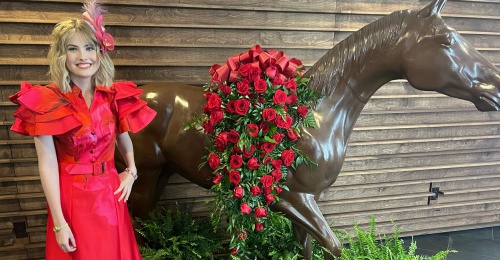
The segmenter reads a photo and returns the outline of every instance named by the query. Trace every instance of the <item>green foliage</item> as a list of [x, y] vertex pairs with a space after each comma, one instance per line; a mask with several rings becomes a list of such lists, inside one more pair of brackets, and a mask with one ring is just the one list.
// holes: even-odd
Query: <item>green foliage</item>
[[394, 232], [391, 237], [383, 236], [383, 238], [378, 236], [375, 225], [375, 221], [373, 217], [371, 217], [368, 231], [361, 230], [356, 222], [355, 227], [354, 225], [355, 236], [350, 236], [346, 231], [336, 231], [338, 236], [348, 241], [348, 246], [343, 248], [341, 257], [334, 259], [351, 260], [366, 259], [389, 260], [444, 260], [450, 252], [457, 252], [455, 251], [442, 251], [433, 256], [427, 256], [415, 255], [416, 247], [417, 249], [416, 242], [412, 241], [408, 249], [405, 249], [403, 240], [399, 239], [399, 235], [402, 230], [394, 226]]
[[[229, 244], [225, 236], [215, 231], [218, 221], [211, 221], [206, 217], [195, 219], [188, 214], [178, 211], [167, 211], [162, 208], [151, 213], [148, 220], [137, 220], [143, 226], [137, 230], [145, 239], [145, 245], [140, 247], [141, 254], [145, 260], [161, 260], [212, 259], [251, 260], [298, 260], [303, 258], [300, 254], [301, 246], [294, 236], [291, 222], [280, 213], [271, 212], [268, 218], [268, 226], [265, 232], [247, 232], [245, 248], [234, 255], [228, 252]], [[412, 241], [408, 247], [404, 247], [404, 242], [399, 237], [401, 229], [394, 227], [394, 232], [390, 237], [377, 235], [374, 218], [371, 217], [367, 231], [361, 229], [358, 224], [354, 224], [354, 236], [349, 235], [345, 230], [334, 230], [338, 237], [347, 243], [343, 249], [341, 256], [334, 259], [351, 260], [444, 260], [451, 251], [442, 251], [433, 256], [414, 255], [417, 248], [416, 242]], [[312, 260], [324, 260], [323, 249], [317, 242], [313, 240], [312, 249]]]
[[214, 259], [214, 252], [222, 250], [222, 236], [216, 232], [216, 228], [211, 221], [207, 221], [203, 218], [195, 219], [188, 214], [177, 210], [173, 211], [163, 209], [159, 209], [149, 214], [150, 218], [146, 220], [136, 219], [142, 227], [136, 231], [145, 238], [145, 245], [140, 247], [141, 254], [145, 260], [162, 260], [207, 259]]

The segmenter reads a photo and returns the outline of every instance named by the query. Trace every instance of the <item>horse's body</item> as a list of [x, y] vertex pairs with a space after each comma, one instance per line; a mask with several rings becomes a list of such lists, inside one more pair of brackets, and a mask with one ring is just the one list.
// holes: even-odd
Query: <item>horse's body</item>
[[[415, 89], [432, 90], [454, 97], [472, 101], [480, 111], [499, 110], [500, 71], [482, 56], [454, 30], [446, 25], [438, 14], [446, 1], [435, 1], [420, 11], [399, 11], [368, 25], [337, 45], [318, 61], [304, 76], [311, 78], [308, 86], [326, 95], [315, 109], [314, 113], [318, 129], [301, 129], [302, 136], [296, 146], [318, 164], [316, 171], [310, 172], [308, 167], [302, 166], [295, 171], [290, 168], [286, 183], [290, 190], [280, 193], [280, 201], [273, 206], [273, 210], [282, 212], [294, 223], [294, 234], [304, 246], [303, 254], [306, 259], [310, 259], [310, 247], [311, 235], [323, 246], [336, 255], [340, 254], [341, 244], [332, 232], [316, 203], [321, 193], [335, 182], [342, 167], [350, 134], [357, 119], [367, 101], [384, 84], [395, 79], [406, 78]], [[176, 83], [159, 83], [143, 86], [143, 97], [158, 114], [154, 121], [143, 131], [132, 136], [136, 152], [136, 163], [140, 171], [140, 177], [135, 185], [131, 198], [133, 215], [143, 217], [153, 208], [172, 174], [176, 173], [205, 188], [211, 188], [212, 170], [206, 166], [197, 170], [209, 141], [202, 131], [191, 129], [184, 132], [184, 123], [192, 121], [192, 116], [201, 113], [205, 101], [202, 88]]]

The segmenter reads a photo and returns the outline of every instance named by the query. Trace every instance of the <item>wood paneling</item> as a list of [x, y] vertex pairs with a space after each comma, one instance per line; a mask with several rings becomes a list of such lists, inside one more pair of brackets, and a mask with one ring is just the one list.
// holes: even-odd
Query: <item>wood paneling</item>
[[[372, 214], [376, 217], [379, 230], [384, 233], [392, 232], [392, 219], [403, 229], [403, 235], [415, 235], [500, 225], [500, 112], [479, 112], [472, 104], [432, 92], [423, 92], [413, 89], [405, 80], [397, 80], [384, 85], [366, 105], [354, 128], [341, 174], [335, 184], [324, 192], [320, 202], [321, 209], [334, 227], [352, 231], [352, 223], [357, 220], [364, 227]], [[281, 1], [187, 0], [173, 1], [151, 0], [102, 0], [109, 11], [105, 16], [107, 29], [116, 39], [116, 49], [111, 55], [116, 65], [116, 80], [132, 80], [139, 84], [168, 81], [182, 82], [201, 86], [207, 81], [209, 68], [215, 63], [223, 63], [230, 55], [241, 52], [256, 44], [268, 49], [282, 49], [290, 56], [302, 59], [306, 66], [311, 66], [331, 47], [365, 25], [393, 11], [423, 7], [429, 0], [325, 0]], [[50, 34], [54, 24], [65, 18], [80, 16], [81, 4], [80, 0], [41, 0], [11, 1], [0, 2], [0, 259], [38, 259], [44, 256], [46, 214], [44, 197], [39, 179], [33, 140], [8, 131], [16, 107], [9, 103], [8, 96], [16, 92], [20, 81], [43, 84], [48, 83], [46, 57], [51, 39]], [[442, 14], [447, 23], [456, 29], [486, 57], [496, 65], [500, 65], [500, 3], [496, 0], [456, 0], [447, 2]], [[212, 199], [213, 195], [175, 174], [161, 197], [160, 205], [169, 206], [179, 204], [180, 208], [198, 216], [210, 213], [206, 201]], [[28, 237], [16, 237], [13, 230], [14, 223], [25, 223]], [[431, 187], [438, 187], [445, 193], [437, 200], [429, 200]]]

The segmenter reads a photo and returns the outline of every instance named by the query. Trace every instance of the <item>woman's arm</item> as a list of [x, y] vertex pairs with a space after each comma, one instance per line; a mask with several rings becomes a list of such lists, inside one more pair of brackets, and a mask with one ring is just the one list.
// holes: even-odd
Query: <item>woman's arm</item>
[[118, 149], [120, 153], [124, 159], [126, 164], [129, 171], [125, 171], [119, 174], [121, 182], [119, 188], [115, 192], [115, 194], [122, 192], [118, 200], [119, 201], [124, 200], [125, 203], [129, 198], [134, 180], [134, 174], [136, 177], [137, 171], [135, 164], [133, 146], [131, 139], [127, 131], [123, 133], [117, 135], [117, 143]]
[[[67, 223], [62, 211], [60, 196], [59, 176], [58, 165], [55, 148], [52, 136], [39, 136], [34, 137], [35, 147], [37, 152], [39, 172], [42, 185], [47, 202], [53, 219], [53, 223], [55, 227], [64, 227], [56, 233], [56, 238], [63, 251], [68, 252], [72, 252], [76, 250], [76, 244], [71, 229], [65, 226]], [[51, 230], [47, 230], [47, 232], [52, 232]]]

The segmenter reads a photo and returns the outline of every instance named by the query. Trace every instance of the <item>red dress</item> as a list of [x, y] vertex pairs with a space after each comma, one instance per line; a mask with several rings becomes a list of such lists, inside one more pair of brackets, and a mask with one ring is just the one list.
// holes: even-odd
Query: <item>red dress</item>
[[131, 82], [114, 83], [112, 88], [96, 87], [93, 100], [89, 111], [79, 87], [74, 86], [71, 93], [62, 94], [54, 84], [43, 86], [34, 86], [22, 81], [20, 91], [9, 98], [20, 106], [14, 114], [15, 120], [11, 130], [24, 135], [53, 135], [59, 168], [61, 202], [64, 215], [75, 237], [77, 250], [72, 253], [64, 253], [56, 242], [50, 210], [48, 212], [46, 247], [46, 260], [62, 260], [66, 259], [91, 260], [109, 259], [118, 260], [141, 259], [135, 238], [126, 203], [118, 202], [119, 194], [113, 195], [120, 182], [114, 163], [116, 133], [122, 133], [126, 131], [137, 132], [150, 123], [156, 114], [140, 97], [142, 91]]

